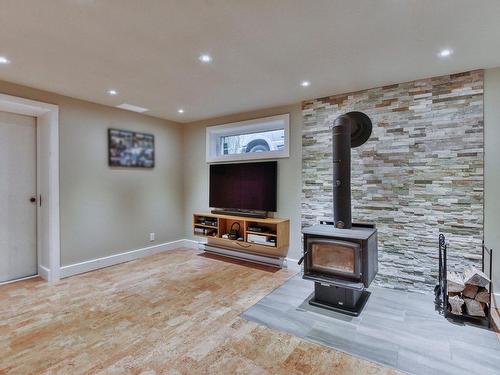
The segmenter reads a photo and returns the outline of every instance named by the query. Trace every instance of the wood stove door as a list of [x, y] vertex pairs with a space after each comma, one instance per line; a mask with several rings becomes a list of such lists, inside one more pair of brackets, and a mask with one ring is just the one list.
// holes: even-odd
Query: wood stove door
[[309, 273], [314, 272], [330, 276], [341, 276], [358, 279], [361, 277], [361, 248], [360, 244], [354, 242], [342, 241], [331, 239], [310, 239], [308, 242], [308, 254], [305, 266], [305, 271]]

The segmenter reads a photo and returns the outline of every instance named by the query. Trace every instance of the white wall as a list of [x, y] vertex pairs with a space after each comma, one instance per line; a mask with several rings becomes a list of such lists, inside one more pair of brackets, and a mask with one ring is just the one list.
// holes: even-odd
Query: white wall
[[183, 158], [184, 176], [185, 210], [186, 214], [184, 225], [186, 238], [199, 239], [192, 235], [192, 212], [208, 212], [208, 165], [205, 161], [205, 139], [207, 126], [216, 125], [287, 113], [290, 113], [290, 158], [278, 159], [278, 210], [276, 216], [290, 219], [290, 244], [288, 258], [297, 259], [301, 257], [301, 240], [300, 207], [302, 162], [302, 143], [301, 136], [302, 121], [301, 104], [293, 105], [267, 109], [201, 121], [184, 125], [183, 140], [184, 154]]
[[500, 68], [490, 69], [485, 71], [485, 88], [484, 110], [485, 132], [485, 167], [484, 234], [485, 242], [486, 246], [494, 249], [493, 264], [494, 287], [494, 292], [500, 296]]

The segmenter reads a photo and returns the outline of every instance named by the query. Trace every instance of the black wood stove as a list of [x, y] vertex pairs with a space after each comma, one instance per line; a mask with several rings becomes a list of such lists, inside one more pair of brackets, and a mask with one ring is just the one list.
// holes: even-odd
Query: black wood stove
[[303, 229], [304, 241], [304, 254], [299, 263], [304, 262], [304, 269], [303, 278], [315, 281], [315, 291], [308, 303], [354, 316], [359, 316], [370, 294], [366, 289], [374, 278], [378, 270], [378, 259], [377, 232], [375, 225], [365, 224], [353, 224], [351, 220], [351, 147], [358, 147], [367, 141], [371, 133], [372, 123], [368, 116], [360, 112], [350, 112], [337, 118], [332, 125], [333, 137], [333, 191], [334, 221], [330, 223], [323, 223]]

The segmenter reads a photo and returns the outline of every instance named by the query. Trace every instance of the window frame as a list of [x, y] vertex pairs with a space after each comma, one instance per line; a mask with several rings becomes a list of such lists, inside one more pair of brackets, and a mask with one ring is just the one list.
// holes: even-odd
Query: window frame
[[[236, 122], [206, 127], [206, 163], [226, 162], [250, 160], [260, 160], [280, 158], [287, 158], [290, 156], [289, 149], [289, 130], [290, 115], [288, 113], [266, 117]], [[260, 152], [220, 155], [221, 144], [220, 139], [224, 136], [232, 136], [279, 130], [284, 129], [284, 144], [283, 149], [265, 152]]]

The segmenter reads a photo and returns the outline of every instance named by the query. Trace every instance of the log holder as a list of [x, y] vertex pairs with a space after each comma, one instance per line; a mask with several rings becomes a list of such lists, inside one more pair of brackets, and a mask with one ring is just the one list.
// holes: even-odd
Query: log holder
[[482, 247], [481, 271], [485, 273], [485, 253], [489, 255], [488, 276], [490, 278], [489, 289], [489, 302], [485, 308], [485, 317], [474, 316], [464, 313], [462, 315], [458, 315], [451, 313], [448, 301], [447, 284], [447, 252], [448, 244], [444, 235], [445, 234], [439, 234], [439, 266], [438, 283], [435, 288], [435, 299], [436, 309], [443, 314], [445, 318], [460, 322], [467, 322], [491, 328], [492, 291], [492, 256], [493, 250], [486, 247], [483, 240]]

